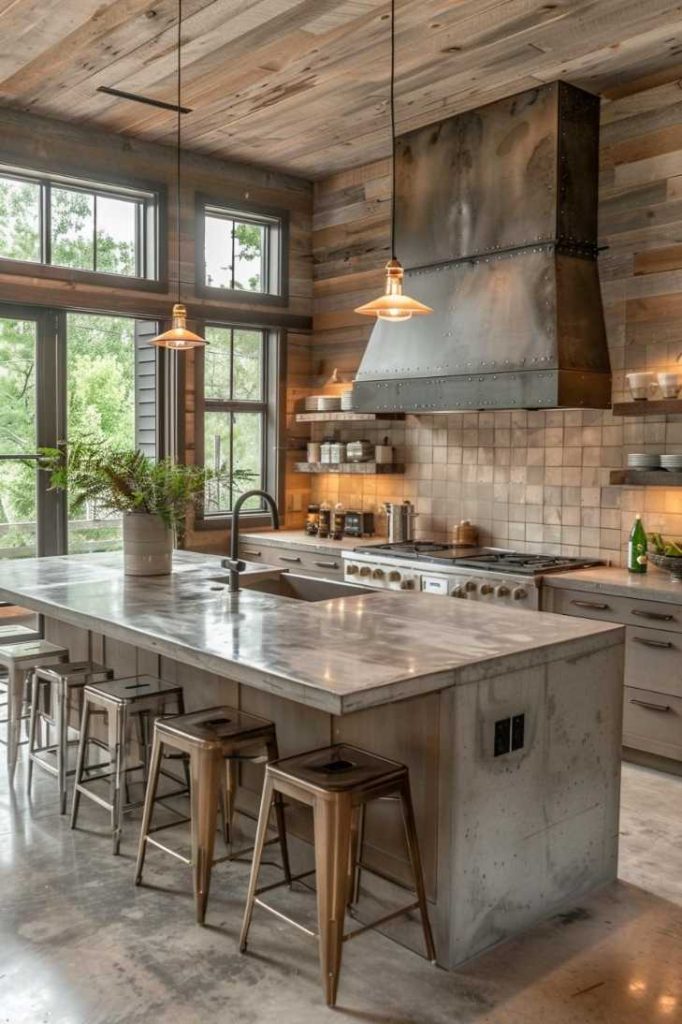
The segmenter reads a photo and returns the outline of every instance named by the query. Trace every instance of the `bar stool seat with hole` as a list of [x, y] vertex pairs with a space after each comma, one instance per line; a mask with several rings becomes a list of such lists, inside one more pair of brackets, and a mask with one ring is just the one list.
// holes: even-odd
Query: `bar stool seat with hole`
[[[158, 719], [155, 723], [150, 769], [140, 836], [135, 883], [141, 884], [147, 844], [151, 844], [180, 859], [192, 868], [197, 921], [204, 924], [212, 866], [218, 862], [213, 855], [220, 796], [225, 786], [227, 796], [226, 823], [231, 830], [235, 806], [234, 802], [240, 762], [263, 763], [277, 758], [278, 752], [275, 726], [271, 721], [230, 707], [217, 706], [170, 719]], [[152, 814], [156, 796], [161, 756], [170, 749], [189, 756], [191, 805], [191, 858], [183, 857], [154, 838], [152, 833], [180, 824], [176, 820], [167, 825], [152, 827]], [[289, 880], [290, 876], [284, 817], [283, 801], [279, 796], [275, 802], [277, 838], [268, 842], [279, 842], [285, 879]], [[230, 849], [229, 859], [235, 858], [247, 850], [236, 853]]]
[[[121, 787], [126, 787], [128, 773], [141, 770], [146, 781], [148, 768], [149, 722], [164, 714], [182, 714], [184, 710], [182, 687], [148, 675], [139, 676], [85, 685], [83, 689], [83, 704], [71, 816], [71, 828], [76, 828], [81, 794], [109, 810], [111, 818], [113, 853], [119, 855], [123, 814], [139, 804], [124, 802]], [[133, 720], [137, 723], [141, 755], [140, 762], [131, 766], [126, 765], [129, 726]], [[90, 734], [91, 715], [102, 712], [106, 715], [107, 739], [103, 744]], [[88, 749], [91, 744], [108, 747], [109, 761], [94, 765], [88, 764]], [[110, 796], [109, 801], [92, 790], [91, 785], [103, 779], [109, 779]], [[98, 770], [108, 768], [106, 773]]]
[[42, 666], [68, 660], [69, 654], [67, 649], [43, 639], [33, 639], [0, 645], [0, 666], [7, 670], [7, 764], [8, 776], [11, 782], [14, 775], [20, 742], [21, 721], [29, 715], [24, 709], [28, 704], [28, 684], [35, 670]]
[[[87, 684], [112, 679], [114, 671], [92, 661], [62, 663], [38, 668], [33, 675], [29, 737], [27, 788], [30, 795], [33, 765], [37, 764], [40, 768], [57, 777], [60, 809], [61, 814], [65, 814], [67, 797], [66, 778], [75, 773], [68, 768], [68, 720], [70, 694], [78, 693], [82, 705], [82, 690]], [[46, 726], [47, 742], [42, 746], [37, 739], [37, 728], [41, 722]], [[53, 726], [56, 732], [56, 743], [50, 743], [49, 730]], [[49, 716], [45, 708], [51, 709]]]
[[[435, 952], [429, 919], [407, 766], [345, 744], [339, 744], [276, 761], [267, 765], [255, 843], [249, 887], [240, 939], [240, 950], [245, 953], [254, 904], [267, 910], [318, 940], [322, 982], [327, 1004], [333, 1006], [336, 1002], [343, 942], [411, 910], [419, 910], [428, 960], [435, 961]], [[369, 801], [396, 796], [400, 802], [416, 900], [377, 920], [344, 933], [345, 912], [352, 902], [358, 869], [372, 872], [362, 861], [362, 841], [360, 835], [360, 818]], [[272, 801], [277, 795], [290, 798], [312, 807], [314, 824], [315, 869], [293, 877], [292, 882], [316, 873], [318, 930], [316, 934], [261, 900], [260, 895], [282, 883], [257, 888], [265, 831]]]

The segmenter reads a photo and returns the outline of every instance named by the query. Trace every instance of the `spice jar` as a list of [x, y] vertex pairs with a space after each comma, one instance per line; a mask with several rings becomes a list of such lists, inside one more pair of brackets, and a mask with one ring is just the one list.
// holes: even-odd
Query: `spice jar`
[[318, 536], [323, 539], [330, 537], [331, 527], [331, 506], [326, 502], [322, 502], [319, 507], [319, 517]]
[[345, 512], [342, 503], [337, 503], [334, 509], [332, 518], [331, 537], [335, 540], [340, 540], [343, 538], [345, 529]]
[[314, 536], [318, 534], [319, 526], [319, 518], [320, 508], [318, 504], [308, 504], [305, 528], [305, 533], [310, 536]]

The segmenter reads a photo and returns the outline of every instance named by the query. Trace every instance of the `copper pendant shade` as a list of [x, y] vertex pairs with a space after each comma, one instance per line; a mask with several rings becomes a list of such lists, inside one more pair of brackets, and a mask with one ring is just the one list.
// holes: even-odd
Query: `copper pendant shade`
[[434, 311], [431, 308], [408, 296], [403, 293], [404, 270], [396, 256], [395, 245], [396, 170], [395, 151], [396, 132], [395, 127], [395, 0], [391, 0], [391, 18], [390, 49], [391, 57], [390, 80], [390, 104], [392, 163], [391, 218], [391, 258], [386, 265], [385, 293], [378, 298], [356, 308], [356, 313], [386, 321], [395, 322], [405, 321], [416, 315], [427, 315]]
[[355, 312], [363, 315], [372, 316], [385, 321], [398, 322], [408, 320], [415, 315], [427, 315], [433, 312], [431, 308], [404, 294], [402, 290], [404, 271], [399, 261], [394, 256], [386, 265], [386, 280], [385, 293], [380, 297], [355, 309]]
[[182, 87], [182, 37], [182, 0], [178, 0], [177, 45], [177, 124], [176, 157], [177, 162], [176, 183], [176, 278], [177, 299], [172, 310], [172, 325], [170, 329], [151, 339], [150, 344], [160, 347], [180, 351], [206, 346], [205, 339], [187, 329], [187, 309], [181, 301], [181, 268], [180, 245], [181, 203], [181, 129], [182, 107], [181, 97]]
[[205, 339], [187, 329], [186, 325], [187, 313], [186, 306], [177, 302], [173, 307], [172, 314], [172, 325], [170, 329], [150, 340], [150, 344], [176, 350], [185, 350], [206, 345]]

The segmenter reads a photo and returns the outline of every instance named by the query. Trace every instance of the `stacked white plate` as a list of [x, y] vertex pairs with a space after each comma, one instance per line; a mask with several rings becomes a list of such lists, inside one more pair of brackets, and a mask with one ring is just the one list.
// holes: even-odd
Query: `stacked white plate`
[[660, 458], [661, 467], [666, 470], [675, 471], [682, 471], [682, 454], [662, 454]]
[[652, 470], [661, 468], [661, 458], [660, 454], [636, 453], [627, 455], [627, 464], [628, 468], [636, 470]]
[[334, 396], [323, 395], [319, 396], [310, 396], [305, 399], [305, 407], [306, 411], [338, 411], [341, 407], [341, 400], [339, 396]]

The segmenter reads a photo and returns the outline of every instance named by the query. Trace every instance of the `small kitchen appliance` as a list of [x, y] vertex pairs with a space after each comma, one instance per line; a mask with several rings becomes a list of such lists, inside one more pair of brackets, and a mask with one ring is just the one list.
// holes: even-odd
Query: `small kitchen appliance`
[[374, 522], [374, 513], [366, 511], [347, 510], [345, 517], [345, 535], [353, 537], [373, 536], [375, 531]]

